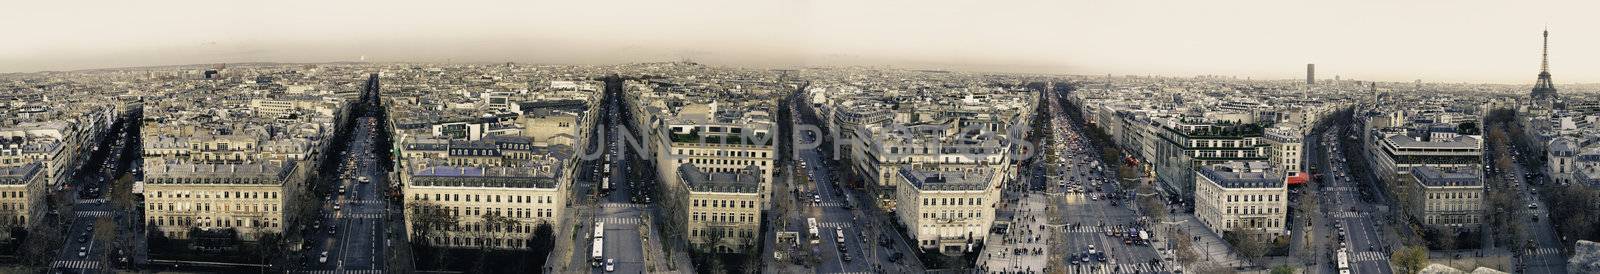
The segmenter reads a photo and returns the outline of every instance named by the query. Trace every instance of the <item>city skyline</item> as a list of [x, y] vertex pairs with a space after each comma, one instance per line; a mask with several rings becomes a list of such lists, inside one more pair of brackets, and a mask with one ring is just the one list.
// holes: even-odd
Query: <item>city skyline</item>
[[[1173, 2], [1112, 3], [1027, 1], [1002, 5], [957, 2], [907, 3], [766, 2], [754, 3], [717, 1], [594, 3], [481, 3], [443, 7], [401, 2], [288, 3], [269, 5], [177, 1], [159, 3], [80, 5], [29, 2], [0, 16], [9, 25], [48, 25], [52, 27], [18, 30], [23, 42], [0, 45], [0, 73], [217, 63], [374, 61], [379, 62], [508, 62], [562, 64], [608, 64], [688, 60], [717, 65], [777, 68], [863, 65], [956, 70], [1091, 75], [1228, 75], [1258, 79], [1297, 79], [1306, 63], [1320, 64], [1322, 78], [1398, 82], [1462, 82], [1531, 85], [1539, 65], [1539, 31], [1548, 26], [1551, 33], [1551, 71], [1557, 85], [1600, 82], [1600, 54], [1581, 50], [1600, 46], [1600, 39], [1584, 35], [1584, 27], [1600, 24], [1580, 11], [1594, 9], [1594, 3], [1567, 1], [1532, 4], [1485, 1], [1404, 3], [1365, 1], [1321, 5], [1253, 1], [1228, 4]], [[1499, 16], [1471, 16], [1482, 10], [1495, 10]]]

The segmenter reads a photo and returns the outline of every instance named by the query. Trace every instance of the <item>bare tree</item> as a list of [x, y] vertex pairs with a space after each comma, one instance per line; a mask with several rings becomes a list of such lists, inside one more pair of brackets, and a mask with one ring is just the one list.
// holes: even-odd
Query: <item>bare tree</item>
[[412, 219], [413, 242], [421, 241], [426, 242], [433, 236], [440, 231], [446, 228], [453, 228], [459, 226], [459, 216], [432, 201], [422, 200], [412, 202], [407, 204], [407, 209]]
[[[118, 228], [113, 220], [108, 217], [100, 217], [95, 219], [94, 224], [93, 237], [95, 241], [103, 241], [111, 243], [113, 247], [117, 247], [116, 243], [118, 238], [117, 232]], [[110, 265], [113, 259], [109, 256], [99, 256], [102, 265]]]

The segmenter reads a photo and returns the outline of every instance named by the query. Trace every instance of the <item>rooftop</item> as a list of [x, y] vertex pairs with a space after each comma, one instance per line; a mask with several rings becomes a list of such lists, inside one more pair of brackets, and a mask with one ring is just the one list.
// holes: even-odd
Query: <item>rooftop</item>
[[1223, 188], [1285, 188], [1285, 183], [1283, 174], [1271, 169], [1269, 163], [1256, 161], [1254, 162], [1231, 162], [1210, 166], [1202, 167], [1198, 173], [1201, 176]]
[[753, 165], [748, 166], [739, 172], [735, 173], [718, 172], [712, 173], [703, 172], [693, 164], [682, 164], [678, 170], [681, 179], [692, 192], [711, 192], [732, 193], [753, 194], [759, 191], [761, 172], [759, 168]]
[[1469, 186], [1483, 186], [1483, 178], [1477, 174], [1470, 171], [1444, 170], [1426, 166], [1412, 168], [1411, 173], [1421, 185], [1428, 187]]
[[974, 191], [983, 190], [989, 187], [989, 183], [993, 176], [998, 176], [989, 168], [980, 168], [969, 171], [945, 171], [915, 168], [908, 165], [901, 167], [900, 174], [908, 183], [922, 191]]

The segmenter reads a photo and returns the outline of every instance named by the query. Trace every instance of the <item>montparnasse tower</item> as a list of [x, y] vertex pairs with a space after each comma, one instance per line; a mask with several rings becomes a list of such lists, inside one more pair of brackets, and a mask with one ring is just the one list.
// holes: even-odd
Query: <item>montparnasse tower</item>
[[1531, 99], [1537, 103], [1552, 103], [1558, 98], [1557, 90], [1553, 84], [1549, 70], [1548, 53], [1548, 30], [1543, 31], [1543, 46], [1541, 66], [1541, 71], [1538, 75], [1537, 81], [1531, 92]]

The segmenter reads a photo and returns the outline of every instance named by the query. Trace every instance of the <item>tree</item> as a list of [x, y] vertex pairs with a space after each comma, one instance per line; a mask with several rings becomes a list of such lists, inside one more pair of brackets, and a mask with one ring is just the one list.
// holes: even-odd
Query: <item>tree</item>
[[282, 233], [261, 231], [257, 230], [254, 235], [255, 241], [253, 244], [255, 254], [261, 257], [259, 262], [274, 266], [280, 266], [287, 259], [284, 252], [286, 248], [284, 245], [284, 238]]
[[1279, 265], [1271, 269], [1271, 274], [1296, 274], [1297, 269], [1291, 266], [1285, 265]]
[[1230, 231], [1224, 233], [1224, 237], [1227, 243], [1242, 255], [1250, 259], [1256, 259], [1265, 255], [1269, 247], [1264, 239], [1267, 237], [1258, 233], [1241, 231]]
[[543, 267], [549, 255], [553, 250], [555, 244], [553, 232], [553, 228], [548, 222], [540, 222], [535, 228], [533, 233], [530, 234], [528, 241], [528, 247], [531, 252], [530, 257], [526, 260], [528, 267], [525, 269], [539, 269]]
[[476, 263], [474, 263], [471, 272], [476, 273], [480, 273], [497, 272], [488, 267], [495, 261], [489, 258], [491, 249], [501, 244], [510, 244], [504, 242], [512, 241], [505, 235], [520, 223], [516, 220], [503, 215], [498, 212], [490, 211], [482, 216], [471, 233], [476, 240], [478, 254]]
[[1398, 273], [1413, 274], [1417, 273], [1428, 265], [1429, 260], [1426, 248], [1421, 246], [1406, 246], [1391, 255], [1391, 263], [1396, 268]]
[[[95, 219], [95, 229], [92, 231], [94, 240], [99, 241], [109, 241], [115, 243], [118, 237], [117, 232], [118, 228], [112, 220], [108, 217], [100, 217]], [[100, 256], [101, 262], [104, 265], [110, 265], [111, 256]]]
[[420, 200], [407, 204], [407, 208], [412, 219], [413, 242], [428, 242], [432, 235], [446, 228], [453, 228], [459, 226], [459, 216], [439, 205], [431, 201], [425, 200]]

